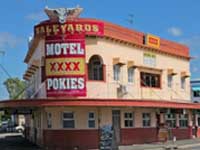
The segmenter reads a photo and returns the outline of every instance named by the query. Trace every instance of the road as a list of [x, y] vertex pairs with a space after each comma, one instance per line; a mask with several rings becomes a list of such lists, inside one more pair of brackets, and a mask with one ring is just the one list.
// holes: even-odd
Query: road
[[40, 150], [39, 148], [26, 140], [22, 137], [22, 134], [18, 133], [0, 133], [0, 150]]

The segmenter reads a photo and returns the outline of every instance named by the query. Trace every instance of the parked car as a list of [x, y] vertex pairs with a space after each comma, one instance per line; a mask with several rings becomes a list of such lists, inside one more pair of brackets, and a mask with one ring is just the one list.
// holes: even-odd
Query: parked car
[[15, 131], [19, 133], [23, 133], [25, 129], [23, 125], [19, 125], [15, 127]]
[[8, 121], [2, 121], [1, 125], [1, 129], [0, 129], [2, 132], [6, 132], [8, 127]]

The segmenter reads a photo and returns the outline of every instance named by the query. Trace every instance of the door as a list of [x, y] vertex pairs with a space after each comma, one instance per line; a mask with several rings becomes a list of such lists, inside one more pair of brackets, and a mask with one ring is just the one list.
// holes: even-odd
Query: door
[[112, 113], [112, 117], [113, 131], [113, 141], [117, 147], [120, 143], [120, 110], [113, 110]]

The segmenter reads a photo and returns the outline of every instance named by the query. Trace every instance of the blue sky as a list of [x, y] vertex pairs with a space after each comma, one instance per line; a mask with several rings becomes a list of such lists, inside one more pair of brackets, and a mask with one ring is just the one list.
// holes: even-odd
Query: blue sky
[[[43, 20], [47, 18], [43, 10], [46, 5], [49, 7], [75, 7], [77, 4], [84, 8], [84, 10], [80, 17], [96, 18], [108, 21], [130, 28], [147, 33], [151, 33], [166, 39], [183, 43], [189, 46], [191, 56], [195, 56], [195, 59], [191, 60], [191, 66], [192, 78], [199, 78], [200, 70], [200, 18], [199, 20], [200, 12], [200, 1], [178, 0], [169, 0], [165, 1], [157, 0], [122, 0], [103, 0], [99, 1], [91, 0], [39, 0], [7, 0], [1, 2], [0, 9], [0, 16], [1, 20], [0, 27], [0, 51], [5, 51], [4, 55], [0, 54], [0, 62], [7, 70], [12, 77], [17, 77], [22, 78], [24, 72], [26, 68], [26, 66], [23, 61], [27, 51], [27, 44], [28, 38], [33, 32], [33, 26]], [[0, 68], [0, 99], [6, 99], [8, 95], [2, 83], [8, 77]], [[127, 21], [130, 17], [131, 13], [133, 16], [133, 23], [131, 24]]]

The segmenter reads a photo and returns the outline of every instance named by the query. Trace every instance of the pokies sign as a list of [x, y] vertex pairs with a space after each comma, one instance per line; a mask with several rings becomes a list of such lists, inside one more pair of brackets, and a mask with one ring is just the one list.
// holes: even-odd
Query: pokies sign
[[[81, 33], [73, 32], [53, 32], [53, 24], [51, 24], [52, 29], [52, 33], [48, 33], [45, 28], [43, 33], [45, 36], [45, 63], [46, 85], [47, 97], [54, 97], [75, 96], [86, 96], [87, 92], [86, 87], [86, 81], [85, 58], [85, 35], [87, 34], [85, 30]], [[97, 35], [101, 33], [90, 31], [89, 34]], [[76, 27], [75, 23], [72, 24]], [[66, 27], [68, 24], [66, 21]], [[97, 28], [103, 28], [98, 26]], [[92, 27], [94, 23], [90, 26]], [[38, 33], [39, 35], [39, 30]]]

